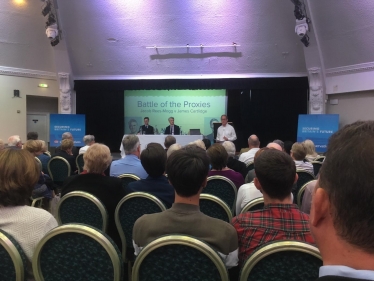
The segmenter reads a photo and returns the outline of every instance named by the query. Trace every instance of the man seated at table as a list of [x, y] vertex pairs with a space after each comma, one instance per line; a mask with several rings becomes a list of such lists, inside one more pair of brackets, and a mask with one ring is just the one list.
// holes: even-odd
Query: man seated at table
[[154, 135], [154, 128], [150, 125], [149, 124], [149, 117], [144, 117], [144, 125], [140, 126], [138, 134], [150, 135]]
[[165, 130], [164, 134], [166, 135], [170, 134], [171, 135], [180, 135], [180, 127], [174, 124], [174, 117], [169, 117], [169, 119], [168, 120], [170, 125], [165, 128]]

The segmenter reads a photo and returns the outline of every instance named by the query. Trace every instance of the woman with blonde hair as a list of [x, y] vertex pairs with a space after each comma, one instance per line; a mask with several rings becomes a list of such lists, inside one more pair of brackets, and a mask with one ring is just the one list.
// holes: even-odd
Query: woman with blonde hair
[[306, 139], [303, 143], [306, 149], [306, 157], [305, 157], [309, 162], [313, 161], [319, 156], [316, 152], [315, 150], [315, 146], [312, 140]]

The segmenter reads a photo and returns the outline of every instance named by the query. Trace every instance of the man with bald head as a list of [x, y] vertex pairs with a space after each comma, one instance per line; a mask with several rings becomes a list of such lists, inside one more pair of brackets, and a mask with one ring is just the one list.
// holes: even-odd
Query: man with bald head
[[243, 162], [246, 164], [247, 164], [254, 161], [254, 156], [259, 149], [260, 143], [260, 142], [257, 136], [255, 135], [251, 135], [248, 139], [248, 145], [249, 149], [248, 152], [242, 153], [239, 158], [239, 161]]
[[266, 146], [271, 149], [275, 149], [278, 150], [283, 151], [282, 147], [277, 143], [273, 142], [270, 143]]

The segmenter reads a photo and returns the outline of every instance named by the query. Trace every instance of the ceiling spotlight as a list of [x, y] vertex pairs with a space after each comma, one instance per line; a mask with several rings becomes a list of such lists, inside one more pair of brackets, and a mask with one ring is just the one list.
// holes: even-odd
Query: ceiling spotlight
[[50, 26], [46, 29], [46, 34], [49, 39], [53, 39], [57, 37], [58, 35], [58, 29], [56, 24], [54, 24]]
[[306, 21], [306, 20], [305, 16], [302, 20], [296, 20], [295, 32], [298, 36], [302, 37], [309, 31], [309, 27]]
[[42, 7], [42, 15], [45, 16], [51, 11], [51, 2], [48, 0], [45, 2], [43, 9]]
[[301, 20], [305, 17], [302, 10], [301, 5], [295, 5], [294, 14], [294, 15], [297, 20]]
[[310, 46], [309, 45], [309, 37], [306, 33], [300, 40], [304, 45], [306, 47]]
[[59, 42], [59, 37], [55, 37], [55, 38], [51, 40], [51, 44], [53, 47], [56, 46]]

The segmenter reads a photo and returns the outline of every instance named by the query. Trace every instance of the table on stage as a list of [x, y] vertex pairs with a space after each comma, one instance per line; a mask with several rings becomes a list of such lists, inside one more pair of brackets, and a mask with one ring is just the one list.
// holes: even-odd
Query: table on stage
[[[137, 135], [139, 138], [141, 146], [141, 150], [145, 148], [148, 144], [152, 142], [159, 143], [164, 147], [164, 143], [165, 137], [168, 135]], [[177, 143], [183, 146], [198, 139], [203, 139], [203, 135], [174, 135], [175, 138]], [[125, 156], [122, 143], [121, 144], [120, 149], [121, 153], [121, 157]], [[126, 136], [125, 134], [124, 137]]]

